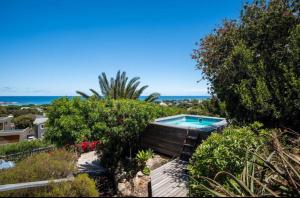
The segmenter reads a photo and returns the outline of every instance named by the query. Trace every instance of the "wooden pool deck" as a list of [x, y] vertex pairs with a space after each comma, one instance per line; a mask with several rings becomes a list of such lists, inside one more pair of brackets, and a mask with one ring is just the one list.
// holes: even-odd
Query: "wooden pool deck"
[[152, 197], [188, 197], [188, 176], [186, 173], [187, 166], [187, 162], [177, 159], [174, 160], [152, 171], [151, 172], [150, 176], [151, 180], [151, 193]]

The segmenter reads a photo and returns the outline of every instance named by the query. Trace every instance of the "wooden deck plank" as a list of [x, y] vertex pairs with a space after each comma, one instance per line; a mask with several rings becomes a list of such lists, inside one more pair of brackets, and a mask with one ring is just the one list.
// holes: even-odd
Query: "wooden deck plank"
[[187, 168], [187, 163], [182, 161], [178, 159], [174, 159], [176, 160], [171, 161], [164, 165], [152, 171], [150, 175], [151, 179], [151, 184], [152, 196], [155, 197], [163, 197], [182, 196], [186, 197], [188, 194], [188, 177], [185, 172], [186, 166]]
[[169, 197], [172, 193], [173, 192], [178, 190], [181, 191], [185, 189], [184, 186], [185, 188], [185, 184], [178, 184], [177, 182], [173, 181], [171, 184], [170, 182], [168, 186], [165, 186], [161, 189], [163, 189], [159, 194], [159, 196], [165, 197]]
[[155, 179], [159, 179], [161, 176], [162, 175], [167, 175], [165, 176], [169, 175], [166, 173], [170, 172], [171, 169], [174, 173], [175, 171], [178, 172], [178, 168], [177, 170], [174, 169], [177, 169], [173, 166], [175, 165], [170, 164], [170, 166], [167, 166], [162, 169], [161, 168], [158, 172], [154, 172], [152, 175], [153, 181], [155, 181]]

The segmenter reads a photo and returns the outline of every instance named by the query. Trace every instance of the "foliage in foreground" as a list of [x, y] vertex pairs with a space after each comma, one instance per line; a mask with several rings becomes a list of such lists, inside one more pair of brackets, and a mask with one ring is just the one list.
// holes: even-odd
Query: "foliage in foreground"
[[0, 156], [2, 155], [6, 155], [18, 153], [22, 152], [31, 151], [38, 148], [42, 148], [47, 147], [52, 145], [48, 142], [43, 140], [33, 140], [31, 141], [23, 141], [16, 143], [8, 144], [4, 145], [0, 145]]
[[72, 181], [60, 183], [58, 184], [52, 183], [46, 187], [34, 188], [22, 190], [8, 191], [4, 192], [0, 192], [0, 197], [98, 197], [99, 195], [98, 191], [97, 190], [95, 182], [91, 179], [85, 174], [81, 175], [79, 175]]
[[286, 126], [299, 130], [300, 122], [300, 18], [299, 9], [300, 5], [298, 0], [256, 0], [251, 4], [245, 5], [239, 21], [225, 21], [222, 27], [218, 28], [211, 34], [202, 39], [200, 43], [199, 48], [195, 50], [192, 57], [197, 61], [197, 67], [204, 73], [204, 78], [210, 82], [211, 86], [211, 92], [217, 95], [220, 100], [226, 102], [226, 109], [230, 116], [240, 122], [249, 122], [258, 121], [262, 122], [267, 126]]
[[[118, 71], [115, 78], [111, 78], [109, 82], [106, 75], [104, 72], [98, 76], [101, 93], [100, 95], [97, 91], [93, 90], [95, 89], [90, 89], [90, 90], [93, 94], [94, 97], [100, 99], [104, 98], [117, 99], [139, 99], [139, 98], [142, 94], [147, 87], [148, 89], [148, 85], [140, 87], [139, 89], [140, 82], [140, 78], [139, 77], [135, 77], [129, 80], [127, 76], [126, 77], [126, 72], [122, 72]], [[152, 102], [159, 98], [160, 94], [156, 93], [151, 93], [145, 100], [145, 101], [150, 102]], [[81, 91], [77, 91], [77, 93], [85, 98], [91, 97]]]
[[206, 177], [200, 177], [203, 183], [194, 182], [194, 187], [203, 192], [212, 196], [223, 197], [251, 197], [269, 197], [273, 196], [278, 197], [286, 196], [291, 197], [300, 197], [300, 158], [299, 135], [298, 138], [293, 137], [291, 138], [287, 136], [278, 135], [278, 132], [273, 132], [269, 144], [263, 145], [255, 150], [254, 152], [248, 152], [251, 156], [250, 160], [245, 164], [244, 169], [240, 176], [237, 176], [229, 172], [219, 172], [214, 179]]
[[241, 127], [237, 127], [231, 126], [224, 129], [223, 133], [214, 133], [207, 138], [196, 150], [192, 157], [189, 167], [191, 177], [196, 178], [200, 176], [214, 177], [218, 172], [223, 171], [227, 171], [236, 174], [241, 172], [244, 166], [244, 162], [247, 158], [246, 152], [250, 149], [254, 148], [260, 145], [265, 139], [265, 130], [260, 129], [261, 124], [255, 123], [250, 126]]
[[17, 163], [15, 167], [10, 169], [0, 171], [0, 185], [27, 182], [46, 180], [55, 179], [65, 178], [75, 171], [76, 169], [75, 163], [76, 159], [76, 154], [68, 152], [64, 150], [57, 150], [52, 152], [46, 153], [42, 153], [31, 156]]

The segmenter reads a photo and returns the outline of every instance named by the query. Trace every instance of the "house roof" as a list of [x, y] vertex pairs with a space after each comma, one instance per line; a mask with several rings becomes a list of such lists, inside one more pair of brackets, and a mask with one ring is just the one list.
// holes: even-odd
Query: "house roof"
[[38, 117], [38, 119], [37, 117], [33, 123], [34, 124], [36, 125], [43, 124], [49, 119], [45, 117]]

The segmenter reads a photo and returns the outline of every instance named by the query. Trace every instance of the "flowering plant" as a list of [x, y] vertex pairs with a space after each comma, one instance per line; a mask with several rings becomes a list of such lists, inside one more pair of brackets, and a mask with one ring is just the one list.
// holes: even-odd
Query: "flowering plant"
[[99, 143], [100, 143], [100, 141], [96, 141], [88, 142], [90, 141], [86, 141], [82, 142], [76, 145], [77, 149], [82, 153], [84, 153], [90, 151], [94, 151]]

